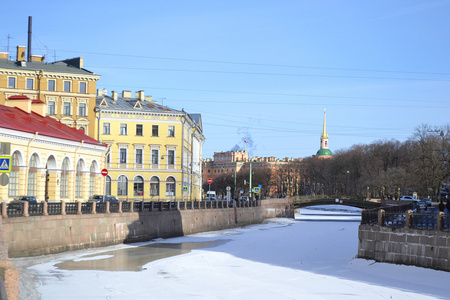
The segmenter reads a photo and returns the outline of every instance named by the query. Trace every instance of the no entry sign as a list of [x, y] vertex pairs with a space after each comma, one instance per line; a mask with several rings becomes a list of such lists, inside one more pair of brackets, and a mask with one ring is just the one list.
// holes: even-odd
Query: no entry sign
[[211, 184], [213, 182], [212, 178], [208, 178], [208, 181], [207, 179], [208, 184]]
[[102, 169], [101, 173], [103, 176], [107, 176], [108, 174], [108, 170], [106, 169]]

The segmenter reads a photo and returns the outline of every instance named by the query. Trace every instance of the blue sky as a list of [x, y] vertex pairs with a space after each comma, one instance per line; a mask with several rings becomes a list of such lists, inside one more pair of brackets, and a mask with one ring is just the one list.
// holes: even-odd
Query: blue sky
[[297, 157], [309, 157], [318, 151], [323, 119], [323, 109], [327, 108], [327, 125], [330, 149], [334, 151], [347, 149], [353, 145], [393, 139], [403, 141], [412, 136], [416, 128], [422, 124], [441, 126], [449, 123], [450, 95], [450, 1], [387, 1], [383, 0], [349, 1], [228, 0], [224, 1], [27, 1], [18, 6], [10, 1], [2, 4], [0, 12], [0, 51], [6, 51], [9, 36], [10, 53], [14, 55], [16, 45], [27, 45], [28, 15], [33, 17], [33, 54], [46, 54], [47, 62], [82, 56], [85, 68], [102, 76], [96, 87], [109, 91], [143, 90], [155, 100], [173, 108], [202, 114], [205, 138], [203, 158], [212, 158], [214, 152], [227, 151], [239, 147], [244, 150], [244, 140], [250, 141], [245, 146], [252, 156]]

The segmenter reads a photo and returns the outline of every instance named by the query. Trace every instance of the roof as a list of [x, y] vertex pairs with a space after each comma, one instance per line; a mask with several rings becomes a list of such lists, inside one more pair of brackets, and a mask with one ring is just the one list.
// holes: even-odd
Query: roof
[[32, 113], [28, 113], [16, 107], [11, 107], [0, 105], [0, 128], [5, 128], [18, 131], [32, 133], [38, 132], [39, 135], [63, 139], [66, 140], [81, 142], [82, 140], [86, 143], [96, 145], [100, 143], [98, 141], [84, 134], [84, 130], [78, 130], [63, 124], [56, 120], [48, 116], [45, 117], [33, 112]]
[[127, 98], [117, 97], [117, 100], [113, 100], [110, 96], [105, 95], [103, 96], [97, 96], [96, 101], [97, 107], [102, 109], [109, 110], [132, 111], [152, 112], [159, 113], [167, 113], [184, 114], [184, 112], [179, 110], [173, 109], [166, 106], [160, 105], [156, 103], [148, 101], [136, 99], [137, 98]]
[[33, 61], [29, 62], [25, 62], [24, 66], [21, 65], [21, 62], [13, 61], [5, 59], [0, 59], [0, 68], [9, 69], [21, 70], [38, 71], [43, 70], [43, 71], [59, 73], [66, 73], [84, 75], [96, 75], [96, 74], [83, 68], [76, 67], [73, 63], [74, 59], [67, 60], [50, 63], [39, 62]]
[[317, 151], [316, 156], [333, 156], [332, 152], [328, 149], [321, 148], [321, 149]]

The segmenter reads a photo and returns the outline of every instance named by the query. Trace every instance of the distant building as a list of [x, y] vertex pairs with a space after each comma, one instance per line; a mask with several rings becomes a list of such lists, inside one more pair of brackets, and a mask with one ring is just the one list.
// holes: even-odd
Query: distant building
[[[9, 163], [10, 173], [5, 172], [9, 179], [9, 183], [5, 186], [0, 186], [0, 201], [11, 201], [17, 196], [34, 196], [39, 200], [58, 201], [63, 200], [68, 202], [88, 200], [91, 195], [103, 193], [104, 179], [100, 172], [105, 166], [105, 157], [107, 146], [84, 134], [84, 131], [69, 127], [46, 115], [46, 106], [43, 101], [29, 98], [22, 95], [17, 95], [6, 98], [6, 106], [0, 104], [0, 131], [1, 157], [10, 157]], [[2, 160], [2, 168], [8, 164], [8, 160]]]
[[110, 149], [107, 159], [108, 176], [106, 178], [106, 194], [116, 195], [123, 200], [154, 201], [185, 201], [201, 199], [201, 165], [202, 145], [204, 140], [201, 115], [193, 114], [160, 105], [144, 95], [144, 91], [138, 91], [133, 98], [131, 91], [124, 91], [120, 94], [114, 90], [111, 96], [105, 94], [99, 89], [97, 96], [96, 117], [97, 115], [96, 133], [100, 141], [109, 145]]
[[[270, 169], [274, 178], [273, 182], [273, 186], [268, 187], [264, 187], [264, 189], [268, 195], [277, 195], [282, 194], [280, 184], [276, 184], [277, 180], [276, 178], [279, 174], [281, 169], [291, 163], [297, 163], [301, 161], [301, 157], [297, 159], [291, 158], [278, 159], [274, 157], [256, 157], [248, 158], [248, 152], [244, 150], [239, 150], [237, 151], [215, 152], [214, 155], [214, 159], [205, 159], [202, 164], [203, 182], [205, 183], [210, 178], [214, 180], [223, 176], [230, 176], [232, 177], [240, 171], [249, 172], [250, 168], [250, 164], [253, 171], [260, 169]], [[290, 185], [290, 192], [292, 192], [294, 186], [298, 180], [299, 176], [295, 176], [289, 180], [285, 178], [283, 184]]]
[[5, 52], [0, 52], [0, 104], [4, 105], [6, 100], [12, 96], [21, 95], [26, 96], [31, 99], [42, 100], [46, 105], [45, 109], [48, 116], [70, 127], [83, 130], [89, 136], [95, 138], [95, 114], [94, 112], [96, 92], [96, 83], [100, 78], [100, 76], [83, 68], [83, 58], [79, 57], [45, 64], [43, 56], [32, 55], [30, 61], [26, 61], [25, 52], [25, 47], [17, 46], [17, 61], [8, 60], [9, 53]]
[[326, 130], [326, 111], [324, 108], [323, 132], [320, 141], [320, 148], [317, 152], [315, 157], [320, 158], [326, 159], [334, 157], [330, 149], [329, 151], [328, 136]]

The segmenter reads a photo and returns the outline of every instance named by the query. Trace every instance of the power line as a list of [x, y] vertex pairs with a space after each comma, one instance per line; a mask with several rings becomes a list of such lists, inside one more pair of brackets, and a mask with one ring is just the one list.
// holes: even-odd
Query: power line
[[185, 69], [152, 68], [136, 67], [102, 66], [90, 66], [89, 69], [95, 68], [100, 69], [113, 69], [136, 70], [154, 71], [177, 72], [207, 73], [224, 74], [253, 75], [279, 76], [302, 77], [330, 78], [364, 79], [391, 80], [421, 81], [428, 81], [449, 82], [449, 79], [437, 79], [415, 78], [384, 77], [358, 76], [329, 75], [305, 74], [281, 73], [274, 73], [254, 72], [232, 71], [205, 70]]
[[[134, 88], [137, 89], [147, 88], [153, 90], [185, 91], [192, 92], [219, 93], [253, 95], [276, 96], [298, 97], [319, 98], [331, 98], [342, 99], [359, 100], [357, 101], [366, 100], [389, 101], [418, 102], [422, 102], [426, 101], [427, 103], [432, 102], [440, 103], [444, 103], [448, 104], [450, 101], [440, 100], [418, 99], [383, 98], [375, 97], [369, 97], [361, 96], [363, 97], [349, 96], [325, 95], [301, 94], [275, 93], [265, 92], [234, 91], [226, 90], [215, 90], [193, 89], [182, 88], [164, 87], [147, 87], [127, 86], [128, 89]], [[210, 103], [214, 101], [210, 100], [204, 100], [178, 99], [169, 99], [175, 101], [206, 102]], [[228, 101], [227, 99], [227, 103], [244, 103], [241, 101]], [[102, 85], [105, 87], [113, 87], [115, 86], [109, 85]], [[268, 103], [266, 102], [259, 102], [259, 101], [255, 103]], [[274, 102], [268, 102], [272, 104]]]
[[306, 69], [329, 70], [342, 71], [365, 72], [392, 73], [407, 74], [415, 74], [438, 75], [450, 75], [450, 73], [442, 72], [428, 72], [410, 71], [388, 70], [373, 69], [357, 68], [344, 68], [330, 67], [308, 66], [295, 65], [277, 64], [262, 63], [240, 62], [233, 61], [213, 60], [194, 59], [154, 56], [135, 55], [129, 54], [112, 53], [100, 52], [80, 51], [76, 50], [56, 50], [61, 52], [80, 53], [107, 56], [127, 57], [132, 58], [158, 59], [161, 60], [184, 61], [193, 62], [209, 63], [226, 64], [242, 65], [257, 66], [276, 67], [293, 68]]

